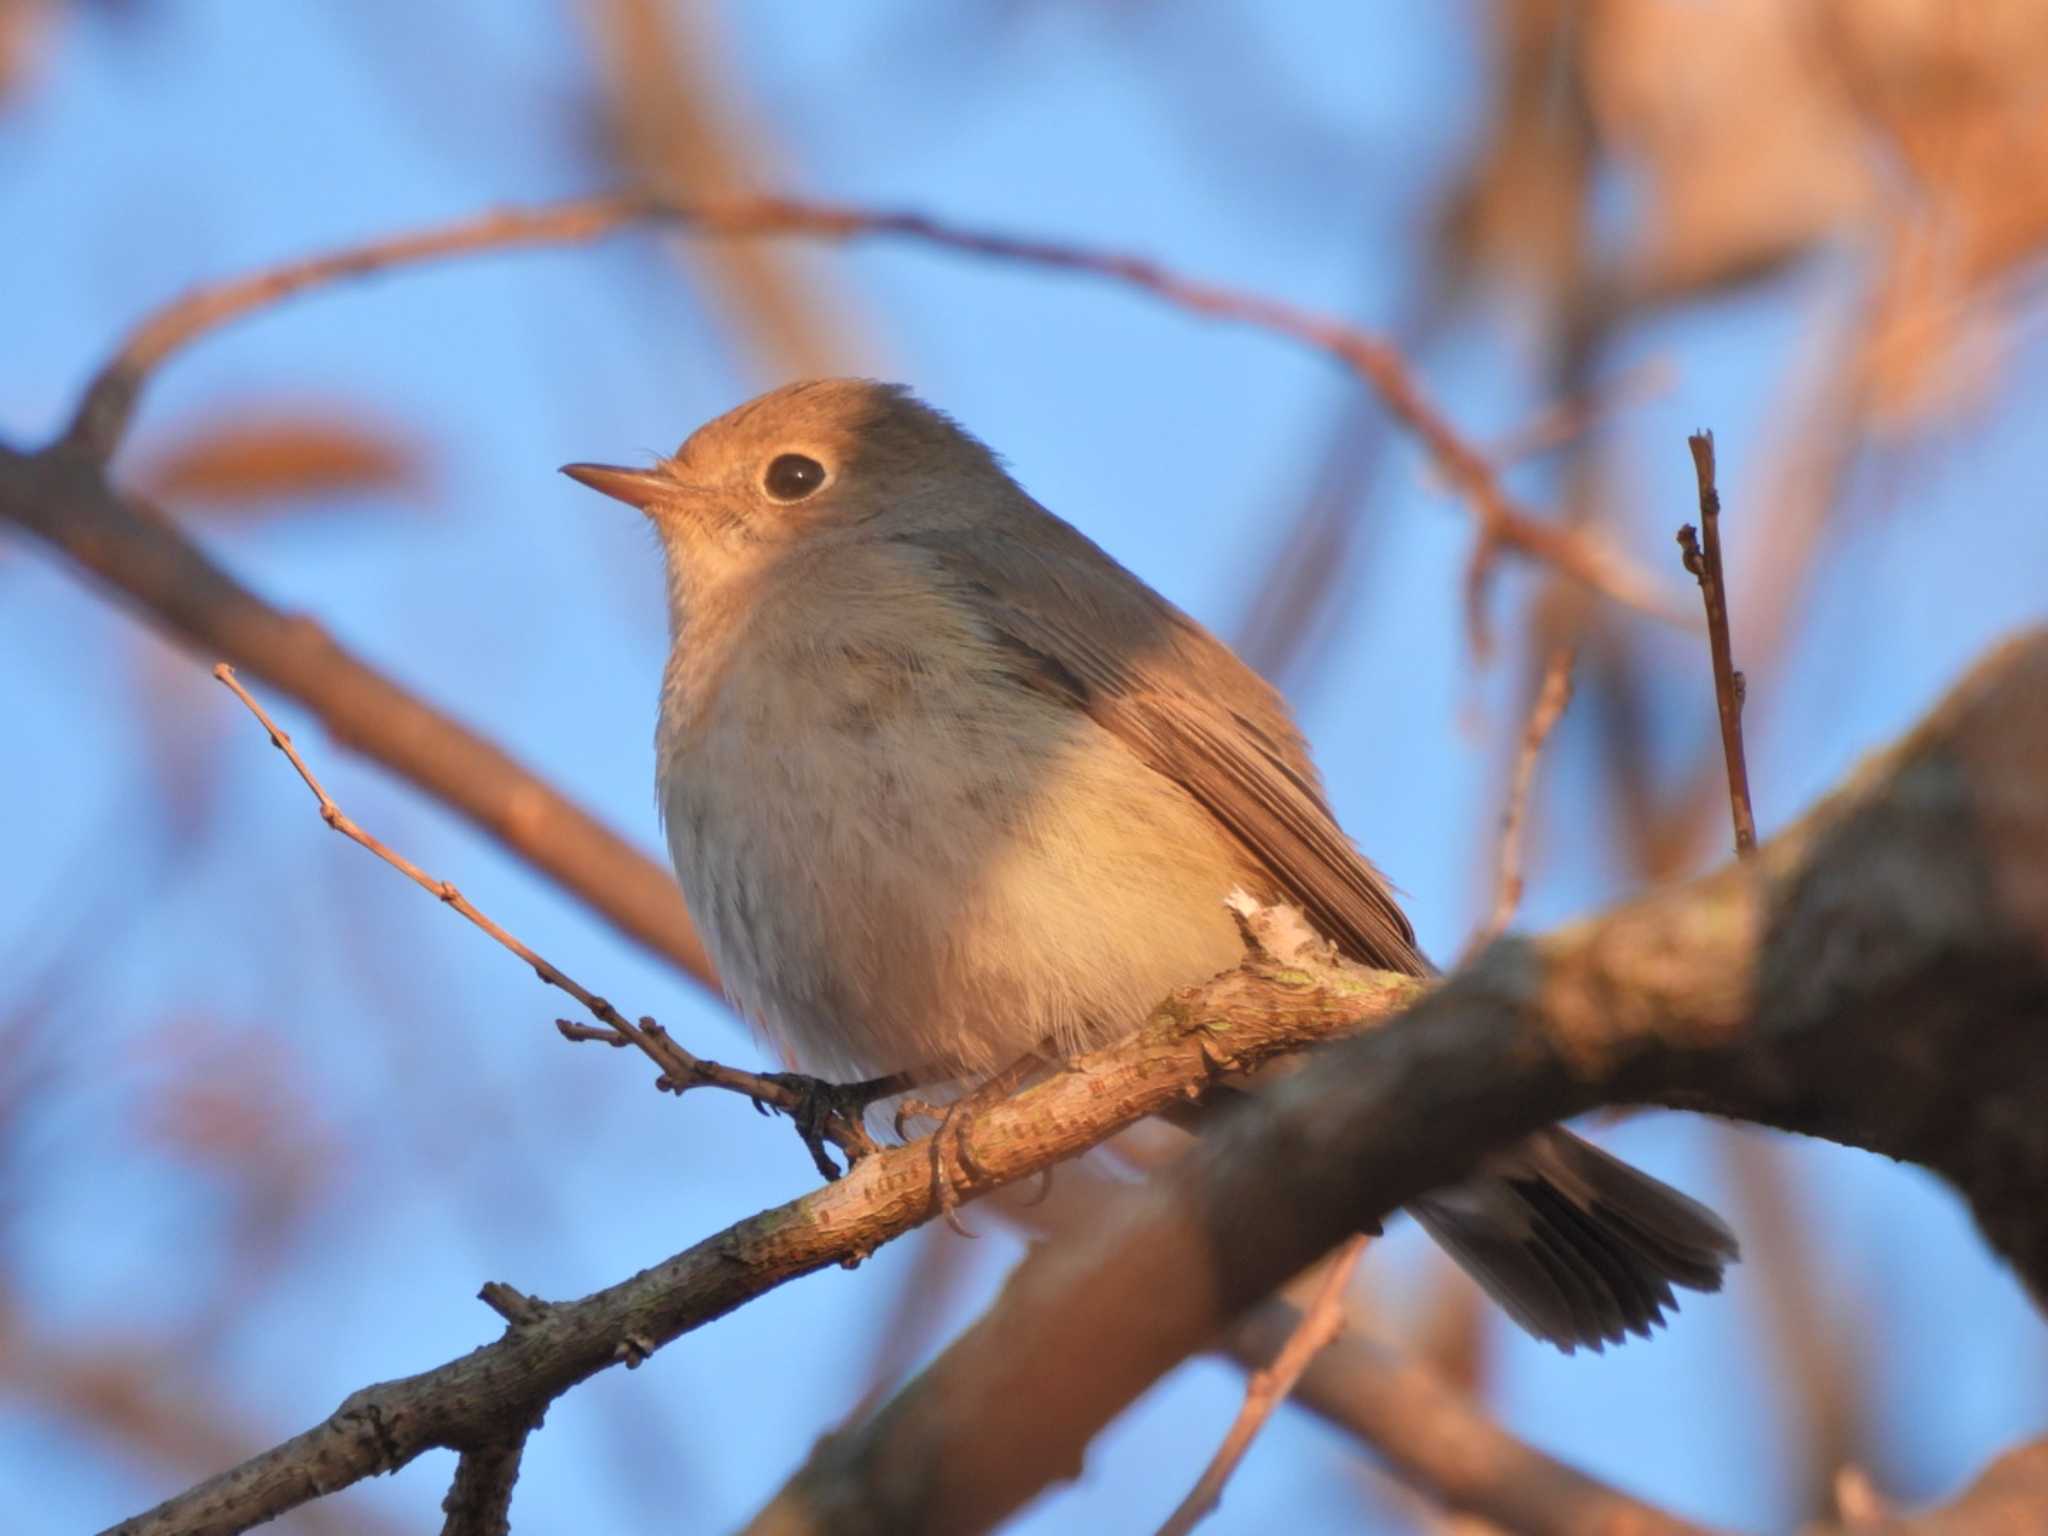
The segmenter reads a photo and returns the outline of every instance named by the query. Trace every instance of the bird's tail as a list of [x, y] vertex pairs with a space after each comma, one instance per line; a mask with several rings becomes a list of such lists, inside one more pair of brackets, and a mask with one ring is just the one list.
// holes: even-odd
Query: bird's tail
[[1474, 1179], [1416, 1202], [1409, 1209], [1434, 1239], [1527, 1331], [1569, 1353], [1581, 1345], [1597, 1351], [1631, 1333], [1645, 1336], [1676, 1306], [1672, 1287], [1708, 1292], [1720, 1289], [1723, 1269], [1739, 1257], [1739, 1243], [1724, 1222], [1705, 1206], [1559, 1127], [1541, 1132], [1490, 1162]]

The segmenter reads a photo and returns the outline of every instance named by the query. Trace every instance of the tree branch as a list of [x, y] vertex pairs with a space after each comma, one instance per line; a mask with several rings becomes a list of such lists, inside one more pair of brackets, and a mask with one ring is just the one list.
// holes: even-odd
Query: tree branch
[[1994, 652], [1917, 731], [1750, 859], [1541, 939], [1500, 941], [1386, 1028], [1346, 1041], [1224, 1123], [1164, 1178], [1126, 1195], [1090, 1239], [1040, 1248], [1017, 1269], [996, 1305], [864, 1427], [828, 1439], [751, 1528], [756, 1532], [981, 1531], [1056, 1479], [1075, 1475], [1087, 1442], [1138, 1394], [1268, 1292], [1352, 1232], [1461, 1177], [1485, 1153], [1603, 1103], [1659, 1102], [1719, 1112], [1916, 1161], [1949, 1178], [1969, 1200], [1986, 1235], [2040, 1296], [2048, 1290], [2048, 1121], [2038, 1110], [2048, 1098], [2048, 796], [2048, 631], [2037, 631]]
[[[114, 1529], [124, 1536], [176, 1536], [240, 1530], [370, 1475], [396, 1470], [430, 1448], [489, 1449], [578, 1382], [614, 1364], [638, 1365], [662, 1345], [785, 1282], [835, 1264], [853, 1267], [878, 1246], [941, 1214], [927, 1139], [867, 1156], [837, 1182], [732, 1226], [637, 1276], [574, 1302], [546, 1304], [493, 1284], [485, 1298], [510, 1324], [501, 1339], [426, 1373], [358, 1391], [320, 1425]], [[1076, 1059], [1044, 1082], [974, 1115], [971, 1160], [953, 1179], [954, 1193], [968, 1199], [1077, 1155], [1123, 1127], [1199, 1094], [1212, 1080], [1391, 1016], [1424, 990], [1418, 978], [1349, 968], [1314, 983], [1297, 968], [1254, 960], [1164, 1004], [1140, 1037]]]
[[[1399, 1359], [1367, 1340], [1341, 1336], [1309, 1364], [1293, 1398], [1370, 1445], [1400, 1479], [1444, 1508], [1526, 1536], [1703, 1536], [1699, 1528], [1605, 1484], [1515, 1438], [1492, 1419], [1481, 1406], [1424, 1365]], [[1299, 1314], [1284, 1302], [1270, 1299], [1257, 1305], [1229, 1329], [1225, 1343], [1234, 1357], [1248, 1361], [1268, 1358], [1296, 1324]]]
[[1345, 1289], [1369, 1240], [1362, 1234], [1353, 1237], [1326, 1261], [1326, 1270], [1307, 1309], [1293, 1317], [1292, 1326], [1279, 1340], [1267, 1363], [1252, 1370], [1238, 1415], [1196, 1483], [1160, 1528], [1157, 1536], [1186, 1536], [1220, 1505], [1225, 1486], [1258, 1433], [1292, 1391], [1317, 1355], [1336, 1340], [1343, 1327]]
[[692, 929], [672, 875], [495, 745], [418, 698], [338, 644], [318, 623], [275, 608], [215, 563], [156, 509], [112, 489], [96, 466], [70, 453], [19, 454], [0, 445], [0, 518], [26, 528], [126, 598], [150, 620], [204, 655], [223, 658], [295, 699], [314, 714], [329, 734], [450, 806], [637, 940], [708, 985], [715, 985], [711, 966]]
[[462, 1452], [450, 1489], [443, 1502], [445, 1520], [441, 1536], [510, 1536], [510, 1504], [531, 1427], [508, 1434], [499, 1441]]
[[1466, 954], [1476, 953], [1505, 932], [1520, 903], [1524, 888], [1523, 862], [1528, 806], [1539, 759], [1550, 735], [1571, 699], [1571, 676], [1577, 650], [1571, 642], [1553, 646], [1544, 663], [1511, 769], [1497, 857], [1494, 903], [1485, 922], [1467, 943]]
[[[2048, 1054], [2040, 1046], [2048, 998], [2048, 630], [1994, 653], [1919, 730], [1747, 861], [1540, 939], [1503, 941], [1436, 988], [1305, 954], [1248, 963], [1166, 1003], [1137, 1038], [1089, 1055], [975, 1118], [957, 1192], [971, 1197], [1060, 1161], [1228, 1074], [1411, 1007], [1391, 1025], [1329, 1047], [1308, 1069], [1264, 1092], [1155, 1184], [1118, 1196], [1112, 1221], [1087, 1240], [1044, 1247], [1022, 1265], [997, 1306], [865, 1427], [831, 1439], [755, 1525], [759, 1531], [981, 1530], [1057, 1476], [1071, 1475], [1089, 1438], [1139, 1391], [1344, 1236], [1462, 1175], [1488, 1150], [1601, 1103], [1660, 1101], [1732, 1114], [1921, 1162], [1951, 1179], [1970, 1200], [1988, 1237], [2038, 1289], [2048, 1282], [2048, 1220], [2037, 1194], [2048, 1178]], [[671, 1339], [798, 1275], [859, 1258], [938, 1212], [927, 1146], [916, 1143], [870, 1156], [838, 1183], [740, 1223], [640, 1275], [572, 1304], [517, 1306], [505, 1337], [435, 1371], [359, 1391], [323, 1424], [119, 1528], [132, 1534], [236, 1530], [436, 1447], [493, 1446], [577, 1382], [614, 1363], [634, 1364]]]
[[589, 242], [636, 224], [658, 222], [717, 237], [799, 236], [840, 242], [873, 237], [905, 240], [1011, 264], [1072, 272], [1131, 287], [1188, 312], [1268, 330], [1331, 356], [1372, 388], [1390, 413], [1421, 440], [1443, 477], [1471, 504], [1486, 540], [1545, 563], [1618, 602], [1670, 623], [1689, 622], [1653, 577], [1580, 532], [1540, 520], [1506, 494], [1491, 458], [1464, 438], [1422, 389], [1397, 349], [1353, 326], [1259, 295], [1191, 279], [1145, 258], [952, 226], [925, 215], [769, 197], [681, 203], [648, 193], [630, 192], [522, 209], [506, 209], [256, 272], [195, 290], [141, 321], [89, 384], [58, 446], [101, 464], [117, 449], [147, 378], [172, 354], [215, 328], [312, 288], [449, 257], [511, 247]]
[[62, 438], [37, 454], [0, 445], [0, 517], [29, 531], [118, 593], [154, 624], [208, 657], [221, 657], [311, 709], [333, 736], [440, 799], [639, 941], [709, 986], [716, 980], [668, 873], [505, 753], [348, 652], [311, 619], [282, 612], [228, 574], [154, 507], [109, 485], [104, 466], [126, 433], [142, 388], [167, 359], [213, 330], [306, 291], [432, 261], [506, 248], [594, 241], [636, 223], [665, 222], [711, 236], [799, 235], [823, 239], [900, 238], [1000, 261], [1074, 272], [1128, 285], [1182, 309], [1269, 330], [1325, 352], [1359, 375], [1426, 446], [1447, 480], [1470, 501], [1488, 538], [1550, 564], [1617, 601], [1672, 622], [1686, 622], [1652, 578], [1574, 530], [1541, 521], [1506, 497], [1488, 455], [1467, 442], [1422, 391], [1396, 349], [1352, 327], [1261, 297], [1194, 281], [1139, 258], [956, 228], [926, 217], [770, 198], [682, 206], [642, 192], [490, 213], [262, 270], [194, 290], [143, 319], [90, 381]]

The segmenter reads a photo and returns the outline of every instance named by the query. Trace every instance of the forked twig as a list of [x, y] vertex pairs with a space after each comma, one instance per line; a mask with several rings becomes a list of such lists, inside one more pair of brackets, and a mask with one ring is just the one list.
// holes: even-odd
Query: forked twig
[[1216, 1452], [1194, 1486], [1159, 1529], [1158, 1536], [1184, 1536], [1219, 1505], [1224, 1487], [1259, 1431], [1289, 1394], [1313, 1358], [1342, 1331], [1344, 1291], [1369, 1240], [1363, 1234], [1353, 1237], [1332, 1255], [1313, 1299], [1272, 1363], [1251, 1375], [1239, 1413]]
[[452, 882], [435, 878], [361, 827], [328, 794], [290, 739], [241, 683], [230, 665], [220, 662], [212, 672], [250, 710], [314, 796], [324, 822], [422, 887], [531, 967], [541, 981], [572, 996], [600, 1021], [602, 1028], [562, 1019], [556, 1025], [566, 1039], [636, 1047], [662, 1070], [659, 1086], [677, 1093], [702, 1086], [723, 1088], [788, 1114], [796, 1123], [822, 1175], [832, 1179], [840, 1174], [819, 1142], [830, 1139], [852, 1160], [873, 1150], [873, 1142], [857, 1122], [817, 1113], [815, 1099], [787, 1075], [763, 1075], [728, 1067], [689, 1052], [650, 1017], [631, 1021], [604, 998], [588, 990], [477, 908]]
[[1739, 857], [1748, 857], [1757, 845], [1744, 746], [1742, 716], [1746, 693], [1745, 679], [1733, 663], [1719, 521], [1721, 509], [1712, 434], [1703, 430], [1688, 437], [1698, 483], [1701, 522], [1698, 537], [1691, 523], [1682, 525], [1677, 536], [1685, 567], [1699, 582], [1705, 606], [1736, 851]]

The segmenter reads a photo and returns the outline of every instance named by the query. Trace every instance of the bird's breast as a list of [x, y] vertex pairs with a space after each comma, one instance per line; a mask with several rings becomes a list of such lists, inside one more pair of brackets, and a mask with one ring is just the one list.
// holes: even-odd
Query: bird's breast
[[806, 1064], [823, 1071], [876, 1072], [949, 1059], [970, 1070], [995, 1070], [1050, 1037], [1070, 1045], [1130, 1027], [1171, 988], [1199, 980], [1235, 960], [1238, 939], [1221, 901], [1233, 886], [1234, 851], [1208, 815], [1079, 710], [1015, 681], [1013, 660], [984, 639], [967, 614], [908, 628], [850, 625], [833, 634], [736, 648], [716, 668], [715, 683], [663, 710], [662, 794], [672, 852], [690, 907], [737, 1004]]

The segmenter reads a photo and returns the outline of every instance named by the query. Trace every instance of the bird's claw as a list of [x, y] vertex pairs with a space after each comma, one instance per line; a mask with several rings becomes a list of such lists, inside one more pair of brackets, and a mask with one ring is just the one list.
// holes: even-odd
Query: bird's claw
[[[800, 1073], [765, 1073], [766, 1078], [796, 1096], [793, 1106], [776, 1106], [789, 1115], [821, 1175], [830, 1182], [880, 1148], [865, 1128], [865, 1112], [873, 1101], [895, 1091], [886, 1078], [841, 1085]], [[827, 1150], [827, 1143], [837, 1147], [845, 1159], [846, 1169], [839, 1168]]]

